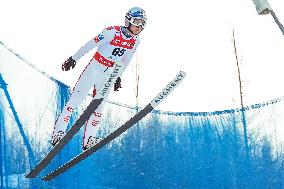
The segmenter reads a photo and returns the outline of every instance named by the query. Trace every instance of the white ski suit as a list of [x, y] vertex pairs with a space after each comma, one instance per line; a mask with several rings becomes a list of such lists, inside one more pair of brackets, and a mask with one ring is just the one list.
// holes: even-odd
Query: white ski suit
[[[105, 29], [98, 35], [89, 41], [76, 52], [72, 57], [76, 62], [83, 56], [91, 50], [96, 47], [98, 47], [96, 52], [91, 60], [84, 70], [76, 83], [71, 96], [57, 120], [54, 127], [53, 137], [60, 132], [65, 132], [69, 123], [71, 115], [75, 108], [79, 106], [85, 98], [92, 87], [94, 87], [94, 94], [101, 89], [100, 88], [105, 80], [111, 72], [114, 64], [119, 61], [122, 62], [122, 66], [120, 77], [129, 64], [132, 58], [134, 53], [140, 42], [138, 35], [132, 36], [127, 36], [122, 32], [123, 26], [112, 26]], [[83, 146], [87, 144], [88, 139], [95, 136], [99, 127], [102, 115], [102, 110], [104, 103], [103, 101], [98, 108], [92, 115], [85, 125], [84, 133]], [[111, 91], [109, 90], [106, 98]]]

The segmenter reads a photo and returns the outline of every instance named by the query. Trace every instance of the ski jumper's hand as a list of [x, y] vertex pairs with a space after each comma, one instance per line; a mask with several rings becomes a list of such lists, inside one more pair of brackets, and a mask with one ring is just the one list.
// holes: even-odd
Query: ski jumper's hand
[[67, 60], [63, 63], [61, 68], [62, 68], [63, 71], [69, 71], [72, 66], [72, 70], [75, 66], [76, 65], [76, 61], [71, 57], [69, 57], [68, 60]]
[[122, 88], [121, 83], [121, 79], [122, 78], [118, 77], [114, 85], [114, 91], [119, 91], [119, 88]]

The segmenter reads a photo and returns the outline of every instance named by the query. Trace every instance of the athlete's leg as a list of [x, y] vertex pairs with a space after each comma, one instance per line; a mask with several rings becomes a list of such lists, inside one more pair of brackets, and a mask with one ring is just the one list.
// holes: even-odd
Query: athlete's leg
[[[53, 136], [52, 137], [53, 141], [52, 142], [54, 145], [61, 139], [64, 134], [66, 130], [71, 116], [75, 108], [76, 108], [80, 105], [87, 95], [90, 89], [98, 82], [95, 81], [97, 78], [94, 79], [94, 75], [104, 75], [104, 72], [106, 68], [93, 59], [92, 59], [88, 65], [86, 67], [76, 83], [71, 96], [67, 103], [63, 109], [56, 122], [54, 128]], [[98, 79], [100, 83], [101, 82], [99, 77]]]
[[[100, 126], [103, 113], [103, 109], [105, 102], [109, 95], [111, 90], [109, 90], [105, 96], [105, 99], [100, 105], [95, 112], [94, 112], [86, 123], [85, 125], [83, 141], [83, 149], [85, 150], [97, 143], [99, 140], [99, 139], [96, 135]], [[99, 87], [97, 90], [95, 86], [93, 94], [94, 99], [96, 96], [96, 91], [99, 91], [100, 89]], [[97, 86], [102, 86], [103, 83], [97, 83], [96, 87]], [[109, 74], [105, 75], [108, 76], [108, 75]], [[106, 77], [105, 79], [107, 79]]]

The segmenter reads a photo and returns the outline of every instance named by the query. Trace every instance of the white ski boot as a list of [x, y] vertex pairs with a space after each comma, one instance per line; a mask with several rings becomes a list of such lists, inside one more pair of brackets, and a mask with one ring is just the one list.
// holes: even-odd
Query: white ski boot
[[103, 139], [101, 138], [99, 138], [90, 136], [88, 140], [86, 145], [84, 147], [83, 145], [83, 149], [84, 151], [90, 148], [98, 143]]
[[62, 131], [58, 131], [57, 133], [52, 136], [52, 145], [54, 146], [62, 139], [65, 134], [66, 133]]

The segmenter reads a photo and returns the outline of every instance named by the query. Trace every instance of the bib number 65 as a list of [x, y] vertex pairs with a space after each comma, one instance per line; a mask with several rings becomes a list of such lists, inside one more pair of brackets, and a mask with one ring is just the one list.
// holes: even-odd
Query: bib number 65
[[122, 56], [125, 52], [127, 50], [119, 48], [115, 48], [112, 53], [112, 55], [117, 56]]

